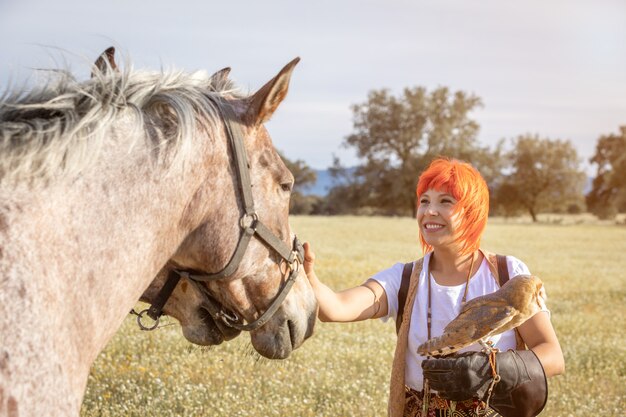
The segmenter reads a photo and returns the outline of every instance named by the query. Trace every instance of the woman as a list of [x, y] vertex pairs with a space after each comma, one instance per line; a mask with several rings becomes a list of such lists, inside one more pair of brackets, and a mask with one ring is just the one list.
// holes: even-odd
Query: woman
[[[496, 256], [480, 249], [480, 239], [486, 226], [489, 203], [488, 188], [483, 178], [470, 164], [454, 160], [436, 159], [420, 177], [416, 191], [418, 200], [417, 215], [421, 245], [425, 256], [408, 267], [405, 276], [412, 272], [406, 303], [399, 316], [398, 297], [404, 268], [401, 263], [379, 272], [359, 286], [338, 292], [333, 291], [318, 279], [314, 270], [315, 256], [310, 245], [305, 244], [305, 269], [320, 306], [319, 318], [327, 322], [348, 322], [376, 318], [386, 321], [391, 318], [397, 321], [398, 339], [392, 372], [389, 406], [389, 416], [444, 415], [471, 416], [484, 412], [487, 406], [482, 400], [487, 400], [505, 416], [537, 415], [543, 407], [547, 393], [543, 371], [549, 377], [564, 372], [564, 359], [547, 310], [540, 311], [516, 329], [530, 351], [522, 351], [523, 344], [516, 343], [516, 331], [511, 330], [490, 338], [494, 347], [501, 351], [494, 356], [499, 381], [488, 396], [487, 392], [496, 377], [489, 363], [490, 356], [479, 351], [483, 348], [476, 344], [463, 349], [460, 354], [442, 359], [425, 358], [417, 354], [417, 347], [430, 338], [441, 335], [446, 325], [457, 316], [464, 302], [499, 289]], [[526, 264], [508, 255], [505, 269], [511, 277], [530, 274]], [[430, 384], [424, 397], [425, 379]], [[490, 408], [487, 415], [498, 416]], [[539, 393], [528, 392], [539, 388]], [[403, 312], [408, 312], [402, 321]]]

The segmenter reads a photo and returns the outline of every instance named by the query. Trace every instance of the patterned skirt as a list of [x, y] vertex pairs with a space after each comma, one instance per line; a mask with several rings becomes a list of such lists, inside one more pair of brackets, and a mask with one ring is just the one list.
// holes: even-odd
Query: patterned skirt
[[[485, 405], [481, 400], [473, 399], [455, 402], [443, 399], [435, 394], [431, 394], [426, 416], [422, 416], [423, 402], [423, 392], [415, 390], [405, 386], [405, 398], [404, 417], [475, 417], [481, 416], [488, 417], [502, 417], [497, 412], [490, 408], [484, 411]], [[483, 410], [481, 414], [477, 414], [477, 409]]]

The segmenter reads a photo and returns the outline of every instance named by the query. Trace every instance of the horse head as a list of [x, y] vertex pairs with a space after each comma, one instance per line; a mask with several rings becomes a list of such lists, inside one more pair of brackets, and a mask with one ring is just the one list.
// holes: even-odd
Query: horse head
[[[196, 276], [222, 270], [232, 258], [244, 233], [242, 223], [249, 219], [248, 230], [262, 227], [280, 241], [283, 248], [294, 248], [295, 237], [288, 223], [289, 200], [294, 178], [274, 148], [265, 125], [286, 95], [292, 70], [299, 60], [295, 58], [257, 92], [247, 97], [231, 94], [228, 90], [220, 96], [214, 113], [221, 114], [222, 121], [216, 124], [214, 136], [220, 136], [223, 141], [213, 141], [213, 148], [223, 148], [222, 152], [213, 151], [206, 161], [210, 174], [188, 203], [186, 213], [180, 224], [192, 228], [178, 249], [142, 296], [143, 301], [153, 302], [171, 271], [192, 271]], [[193, 343], [204, 345], [215, 345], [238, 336], [241, 328], [250, 331], [253, 346], [260, 354], [269, 358], [285, 358], [307, 338], [312, 334], [317, 312], [317, 304], [304, 272], [294, 255], [287, 263], [266, 239], [251, 238], [240, 261], [231, 272], [219, 279], [199, 282], [184, 275], [162, 310], [177, 319], [181, 324], [184, 336]], [[236, 123], [243, 142], [250, 184], [240, 184], [241, 174], [232, 145], [228, 145], [229, 123]], [[291, 289], [271, 316], [263, 319], [263, 325], [250, 329], [243, 322], [253, 323], [268, 310], [283, 288], [288, 285]], [[101, 56], [94, 71], [117, 70], [112, 54], [110, 49]], [[211, 76], [211, 90], [229, 82], [227, 68]], [[249, 188], [255, 211], [251, 216], [242, 195], [245, 187]], [[218, 317], [221, 313], [231, 318], [229, 322]], [[198, 136], [207, 135], [207, 131], [199, 131]]]

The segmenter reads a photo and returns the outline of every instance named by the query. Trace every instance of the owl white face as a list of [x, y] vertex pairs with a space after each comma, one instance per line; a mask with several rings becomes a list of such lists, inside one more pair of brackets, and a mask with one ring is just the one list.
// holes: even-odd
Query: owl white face
[[458, 201], [450, 194], [446, 192], [430, 189], [419, 196], [417, 213], [416, 217], [419, 225], [420, 233], [425, 241], [435, 249], [447, 246], [454, 245], [458, 234], [458, 228], [460, 224], [460, 214], [455, 212]]

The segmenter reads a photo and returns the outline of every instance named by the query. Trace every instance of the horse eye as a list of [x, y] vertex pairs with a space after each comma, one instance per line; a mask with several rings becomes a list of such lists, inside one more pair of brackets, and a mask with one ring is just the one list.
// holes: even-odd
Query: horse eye
[[284, 182], [286, 183], [282, 183], [281, 186], [282, 191], [287, 192], [291, 192], [292, 190], [292, 183], [290, 182]]

